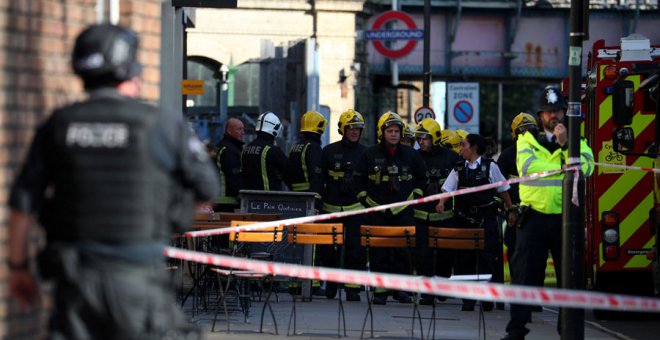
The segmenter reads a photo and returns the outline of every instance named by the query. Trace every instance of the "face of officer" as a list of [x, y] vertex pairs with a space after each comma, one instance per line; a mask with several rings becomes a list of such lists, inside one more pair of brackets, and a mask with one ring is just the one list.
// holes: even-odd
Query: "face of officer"
[[244, 133], [244, 125], [241, 120], [234, 118], [230, 118], [227, 122], [226, 134], [227, 134], [236, 139], [240, 141], [242, 141], [242, 140]]
[[433, 148], [433, 144], [432, 139], [431, 137], [419, 137], [421, 138], [417, 138], [417, 141], [421, 150], [427, 152], [431, 152]]
[[459, 152], [463, 159], [470, 161], [473, 161], [477, 159], [479, 155], [478, 156], [477, 150], [477, 146], [475, 145], [470, 144], [466, 137], [465, 139], [461, 139]]
[[563, 121], [565, 113], [563, 109], [559, 109], [552, 111], [544, 111], [540, 112], [539, 116], [544, 129], [549, 131], [553, 131], [556, 125]]
[[401, 136], [401, 127], [397, 125], [391, 125], [383, 130], [383, 136], [385, 143], [389, 146], [395, 146], [400, 142]]
[[357, 143], [359, 139], [361, 134], [362, 128], [360, 128], [354, 127], [349, 125], [345, 127], [344, 134], [345, 138], [350, 142], [355, 143]]

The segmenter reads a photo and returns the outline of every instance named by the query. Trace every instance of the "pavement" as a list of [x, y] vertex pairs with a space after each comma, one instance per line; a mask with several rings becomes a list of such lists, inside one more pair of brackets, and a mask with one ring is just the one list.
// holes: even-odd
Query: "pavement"
[[[422, 319], [423, 338], [420, 333], [419, 318], [415, 321], [414, 335], [412, 326], [413, 304], [402, 304], [390, 297], [386, 305], [373, 306], [373, 338], [385, 339], [479, 339], [483, 337], [479, 322], [479, 305], [471, 312], [461, 311], [461, 300], [450, 298], [436, 305], [436, 319], [435, 336], [429, 336], [432, 311], [432, 306], [419, 306]], [[291, 295], [281, 291], [277, 296], [278, 300], [272, 299], [271, 303], [277, 324], [278, 334], [275, 334], [275, 326], [271, 317], [267, 311], [264, 317], [263, 333], [259, 333], [261, 311], [263, 304], [255, 298], [251, 304], [246, 323], [236, 300], [229, 300], [229, 333], [227, 329], [227, 320], [222, 310], [218, 315], [215, 331], [211, 330], [216, 305], [215, 298], [207, 299], [207, 303], [198, 303], [194, 313], [190, 302], [185, 304], [184, 311], [189, 321], [202, 328], [208, 340], [223, 339], [257, 339], [264, 340], [292, 338], [286, 334], [292, 307]], [[295, 339], [314, 339], [337, 338], [338, 316], [338, 299], [329, 300], [324, 297], [314, 297], [311, 302], [296, 302], [297, 313]], [[560, 339], [556, 330], [557, 308], [544, 307], [542, 312], [533, 312], [532, 321], [526, 326], [532, 331], [528, 334], [527, 339]], [[343, 302], [346, 320], [346, 338], [359, 339], [368, 304], [362, 291], [361, 302]], [[505, 327], [509, 319], [509, 305], [505, 304], [505, 310], [496, 310], [484, 312], [486, 339], [499, 339], [505, 336]], [[618, 339], [617, 337], [586, 322], [584, 339]], [[367, 328], [364, 338], [372, 338], [367, 321]], [[289, 333], [294, 335], [292, 326]]]

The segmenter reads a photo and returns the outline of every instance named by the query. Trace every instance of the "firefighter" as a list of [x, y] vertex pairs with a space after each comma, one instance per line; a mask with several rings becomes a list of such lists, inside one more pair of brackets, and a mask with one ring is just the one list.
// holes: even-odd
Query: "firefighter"
[[[356, 198], [357, 193], [353, 173], [360, 157], [365, 148], [360, 142], [361, 135], [365, 125], [365, 121], [360, 113], [349, 108], [339, 116], [338, 131], [342, 139], [323, 148], [322, 157], [322, 163], [324, 182], [324, 188], [322, 209], [323, 213], [331, 213], [358, 210], [364, 208]], [[362, 217], [359, 215], [342, 218], [334, 221], [343, 223], [345, 232], [344, 249], [344, 259], [345, 267], [349, 269], [364, 270], [364, 257], [363, 250], [360, 244], [360, 228]], [[333, 249], [322, 247], [322, 258], [324, 265], [337, 268], [338, 262]], [[360, 301], [360, 285], [345, 284], [346, 301]], [[334, 298], [337, 292], [337, 284], [332, 282], [326, 282], [326, 298]]]
[[[219, 183], [215, 169], [202, 144], [179, 115], [164, 112], [137, 99], [140, 93], [140, 65], [137, 61], [138, 37], [133, 31], [116, 25], [102, 24], [86, 27], [75, 41], [72, 58], [73, 70], [82, 80], [89, 97], [84, 101], [57, 109], [36, 132], [25, 163], [12, 187], [9, 199], [10, 212], [9, 221], [8, 258], [10, 294], [23, 304], [34, 305], [39, 301], [37, 284], [30, 270], [29, 244], [33, 213], [37, 214], [46, 234], [47, 246], [39, 256], [40, 277], [54, 282], [54, 306], [49, 337], [56, 339], [136, 339], [193, 338], [170, 290], [170, 276], [164, 269], [164, 249], [173, 232], [183, 232], [179, 227], [190, 224], [196, 201], [211, 201], [219, 192]], [[181, 196], [190, 198], [180, 202]]]
[[305, 113], [301, 118], [301, 125], [300, 129], [301, 137], [299, 141], [292, 146], [289, 153], [287, 177], [292, 191], [301, 192], [314, 192], [318, 205], [320, 208], [320, 201], [323, 188], [323, 180], [321, 170], [321, 155], [322, 151], [321, 142], [321, 137], [326, 129], [327, 121], [323, 115], [316, 111], [312, 110]]
[[[544, 275], [549, 250], [552, 254], [557, 279], [560, 283], [561, 262], [562, 190], [563, 173], [519, 184], [521, 212], [517, 226], [515, 252], [510, 262], [514, 267], [512, 284], [538, 286], [540, 277]], [[567, 144], [567, 130], [562, 121], [567, 106], [557, 89], [551, 87], [544, 90], [540, 99], [539, 116], [546, 134], [552, 134], [551, 138], [541, 134], [537, 137], [529, 130], [518, 136], [516, 166], [520, 175], [524, 176], [541, 171], [558, 170], [565, 166], [568, 157]], [[506, 327], [507, 335], [504, 339], [523, 339], [529, 331], [525, 326], [531, 316], [531, 306], [512, 304], [511, 309], [511, 318]], [[593, 162], [593, 154], [585, 139], [580, 140], [580, 157], [583, 164], [582, 169], [585, 176], [590, 176], [594, 169], [588, 162]]]
[[284, 190], [283, 175], [286, 171], [287, 157], [281, 149], [275, 145], [275, 139], [282, 130], [282, 125], [278, 117], [272, 112], [268, 111], [260, 115], [257, 120], [256, 126], [257, 138], [244, 147], [241, 156], [241, 189], [272, 191], [279, 191]]
[[[365, 207], [369, 207], [418, 198], [423, 195], [423, 188], [427, 185], [426, 168], [419, 154], [411, 147], [400, 144], [403, 122], [398, 114], [391, 112], [386, 112], [378, 119], [377, 130], [379, 143], [366, 149], [361, 156], [354, 175], [358, 192], [357, 197]], [[411, 269], [406, 262], [406, 257], [402, 249], [390, 248], [376, 248], [371, 251], [370, 259], [371, 269], [378, 272], [409, 274]], [[409, 226], [414, 224], [413, 207], [404, 206], [373, 213], [366, 216], [372, 225]], [[376, 287], [372, 303], [377, 304], [386, 304], [388, 290]], [[412, 303], [411, 297], [406, 292], [394, 292], [394, 298], [403, 303]]]
[[[426, 166], [428, 181], [425, 187], [424, 196], [428, 196], [438, 194], [447, 177], [455, 164], [460, 160], [458, 154], [446, 148], [441, 146], [441, 131], [439, 123], [431, 118], [426, 118], [419, 123], [415, 131], [419, 147], [419, 153]], [[447, 201], [444, 213], [436, 213], [435, 208], [435, 201], [413, 207], [416, 224], [417, 245], [419, 250], [418, 263], [418, 271], [423, 275], [431, 277], [436, 275], [444, 277], [451, 277], [453, 254], [449, 249], [438, 253], [435, 260], [436, 268], [432, 267], [434, 263], [433, 256], [434, 252], [428, 248], [428, 226], [446, 226], [453, 215], [452, 208], [452, 201]], [[434, 301], [434, 296], [422, 294], [420, 305], [432, 305]]]
[[415, 148], [416, 137], [413, 129], [409, 124], [405, 123], [404, 122], [404, 126], [401, 141], [402, 144]]
[[226, 123], [223, 139], [218, 144], [215, 158], [217, 168], [221, 182], [221, 192], [215, 202], [214, 211], [233, 212], [239, 207], [239, 201], [238, 197], [240, 185], [240, 168], [241, 164], [240, 159], [243, 145], [244, 125], [240, 119], [234, 118], [229, 118]]
[[460, 148], [460, 139], [457, 134], [452, 130], [446, 129], [441, 131], [441, 140], [440, 142], [442, 146], [447, 148], [453, 151], [457, 154], [459, 154]]
[[[529, 130], [534, 135], [538, 135], [538, 121], [531, 115], [521, 111], [513, 120], [511, 124], [512, 138], [514, 144], [503, 150], [498, 158], [497, 163], [502, 173], [506, 178], [510, 179], [519, 177], [516, 166], [517, 148], [515, 143], [520, 135]], [[518, 183], [510, 184], [509, 194], [513, 205], [513, 211], [507, 211], [507, 224], [504, 235], [504, 243], [507, 247], [507, 257], [509, 260], [509, 270], [511, 277], [515, 269], [511, 264], [511, 259], [515, 251], [515, 239], [516, 231], [515, 227], [520, 201], [518, 190]], [[534, 310], [541, 311], [540, 306], [536, 306]], [[540, 277], [540, 284], [543, 283], [544, 277]]]
[[[508, 191], [510, 185], [506, 184], [497, 188], [456, 196], [455, 199], [453, 224], [460, 227], [481, 228], [485, 229], [485, 249], [479, 253], [479, 258], [475, 258], [473, 251], [457, 251], [454, 274], [473, 274], [477, 265], [480, 273], [494, 273], [497, 259], [501, 254], [501, 242], [499, 236], [498, 211], [498, 203], [494, 196], [499, 194], [508, 210], [512, 207]], [[449, 192], [459, 189], [479, 186], [504, 180], [499, 168], [492, 160], [483, 156], [486, 150], [486, 141], [482, 136], [475, 134], [468, 134], [461, 142], [460, 154], [464, 160], [457, 162], [442, 187], [442, 192]], [[463, 299], [462, 311], [474, 311], [475, 300]], [[442, 198], [436, 206], [436, 212], [444, 213], [446, 198]], [[494, 306], [492, 302], [482, 302], [482, 306], [485, 311], [491, 311]]]
[[[316, 111], [310, 110], [302, 115], [300, 125], [301, 139], [290, 148], [286, 175], [292, 191], [299, 192], [313, 192], [315, 195], [315, 206], [320, 210], [321, 199], [321, 195], [323, 188], [323, 181], [321, 165], [321, 155], [322, 151], [321, 142], [321, 137], [326, 129], [327, 121], [323, 115]], [[325, 294], [318, 280], [312, 280], [312, 293], [317, 296]], [[317, 248], [314, 246], [312, 251], [313, 255], [312, 263], [316, 264], [320, 264], [320, 260], [317, 253]], [[293, 286], [290, 286], [291, 291], [296, 291]]]

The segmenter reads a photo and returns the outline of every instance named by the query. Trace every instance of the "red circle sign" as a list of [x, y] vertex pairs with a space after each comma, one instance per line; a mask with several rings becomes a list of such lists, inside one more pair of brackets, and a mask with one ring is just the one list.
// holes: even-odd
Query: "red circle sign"
[[[390, 21], [397, 20], [404, 22], [409, 29], [415, 29], [417, 28], [412, 18], [403, 12], [397, 11], [389, 11], [380, 15], [375, 21], [372, 27], [373, 30], [379, 30], [386, 23]], [[410, 53], [415, 48], [417, 41], [415, 40], [409, 40], [403, 48], [397, 50], [389, 49], [379, 40], [374, 40], [373, 44], [376, 50], [383, 55], [390, 58], [400, 58]]]

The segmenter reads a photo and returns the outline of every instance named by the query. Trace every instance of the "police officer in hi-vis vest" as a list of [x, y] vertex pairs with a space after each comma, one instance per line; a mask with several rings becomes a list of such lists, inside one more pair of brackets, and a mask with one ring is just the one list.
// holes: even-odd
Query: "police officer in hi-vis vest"
[[[354, 175], [358, 192], [358, 198], [365, 207], [369, 207], [419, 198], [423, 196], [423, 189], [427, 184], [426, 167], [419, 153], [411, 147], [400, 144], [404, 124], [399, 115], [393, 112], [387, 112], [379, 118], [377, 126], [378, 130], [379, 143], [366, 149], [361, 156]], [[391, 273], [409, 274], [410, 270], [404, 250], [397, 248], [375, 248], [370, 251], [371, 256], [370, 262], [372, 271]], [[371, 225], [392, 226], [414, 226], [413, 206], [403, 206], [369, 214], [365, 218]], [[385, 304], [389, 292], [385, 289], [377, 287], [374, 292], [373, 304]], [[412, 299], [406, 292], [394, 292], [394, 298], [403, 303], [411, 303]]]
[[[323, 148], [322, 157], [322, 164], [324, 183], [323, 201], [322, 208], [323, 213], [331, 213], [358, 210], [364, 208], [356, 198], [357, 194], [353, 172], [365, 147], [359, 140], [365, 125], [365, 121], [360, 113], [349, 108], [339, 116], [338, 133], [343, 136], [341, 140], [330, 144]], [[335, 221], [344, 224], [345, 235], [344, 246], [344, 267], [348, 269], [364, 270], [364, 257], [363, 250], [360, 244], [360, 227], [363, 216], [357, 215], [342, 218]], [[321, 255], [324, 266], [337, 267], [338, 263], [334, 249], [327, 247], [322, 247]], [[345, 284], [346, 301], [360, 301], [360, 286], [353, 284]], [[327, 282], [326, 289], [326, 297], [335, 298], [337, 291], [337, 283]]]
[[[518, 285], [538, 286], [540, 277], [544, 276], [549, 251], [551, 251], [558, 283], [561, 281], [561, 269], [562, 197], [564, 172], [556, 175], [520, 183], [519, 190], [521, 213], [516, 236], [515, 253], [510, 261], [514, 269], [512, 283]], [[538, 113], [543, 131], [536, 136], [531, 129], [518, 136], [516, 166], [521, 177], [537, 172], [562, 169], [566, 164], [568, 159], [567, 130], [563, 121], [567, 106], [559, 90], [553, 87], [548, 87], [542, 92]], [[531, 306], [512, 304], [510, 313], [511, 318], [506, 327], [507, 335], [504, 339], [524, 339], [529, 330], [525, 326], [531, 316]], [[580, 143], [580, 159], [582, 163], [581, 170], [585, 177], [593, 174], [593, 152], [582, 137]]]
[[175, 301], [163, 255], [164, 246], [181, 227], [190, 225], [195, 203], [214, 199], [220, 190], [217, 175], [203, 145], [192, 132], [179, 114], [168, 113], [136, 99], [140, 92], [140, 66], [137, 60], [138, 38], [131, 30], [113, 25], [103, 24], [87, 27], [76, 39], [72, 60], [74, 72], [82, 78], [89, 99], [57, 109], [36, 132], [25, 163], [12, 187], [10, 196], [9, 243], [10, 294], [22, 303], [32, 305], [37, 303], [38, 287], [31, 270], [28, 248], [32, 215], [38, 214], [46, 233], [47, 247], [40, 257], [41, 277], [53, 280], [55, 289], [50, 339], [131, 339], [198, 338], [185, 322]]

